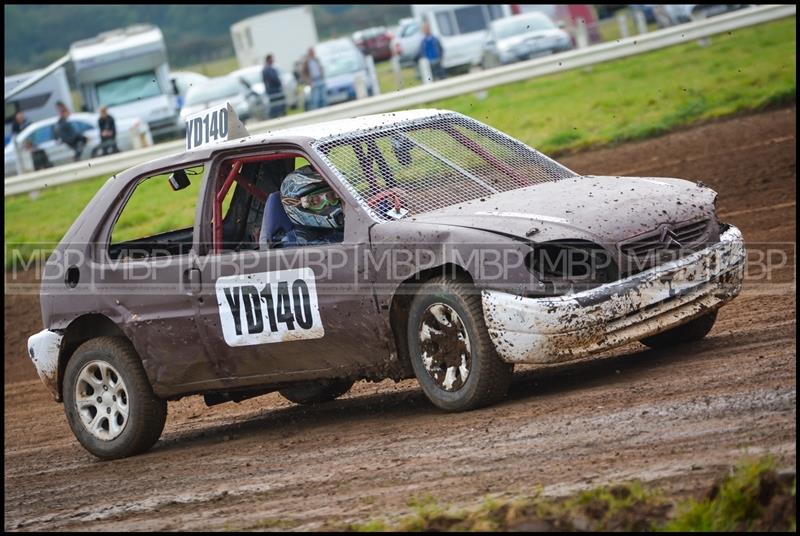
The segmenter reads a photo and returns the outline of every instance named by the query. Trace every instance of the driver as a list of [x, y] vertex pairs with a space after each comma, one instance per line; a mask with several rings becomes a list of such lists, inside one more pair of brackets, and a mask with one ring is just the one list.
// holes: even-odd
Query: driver
[[287, 215], [295, 227], [285, 234], [282, 240], [283, 246], [308, 245], [342, 242], [344, 217], [341, 200], [326, 182], [309, 164], [288, 174], [282, 183], [280, 191], [281, 201]]

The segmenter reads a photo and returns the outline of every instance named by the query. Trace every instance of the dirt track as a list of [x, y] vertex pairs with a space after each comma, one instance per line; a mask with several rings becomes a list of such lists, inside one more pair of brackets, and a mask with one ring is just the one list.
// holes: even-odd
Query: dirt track
[[[794, 249], [790, 246], [791, 265], [774, 271], [772, 282], [748, 281], [742, 295], [721, 311], [715, 328], [704, 341], [667, 351], [653, 351], [635, 343], [588, 362], [540, 370], [519, 366], [507, 402], [486, 409], [458, 415], [441, 413], [428, 403], [414, 381], [357, 384], [344, 398], [317, 408], [298, 407], [273, 394], [243, 402], [206, 408], [198, 396], [170, 403], [168, 423], [159, 443], [145, 455], [114, 462], [99, 462], [81, 448], [70, 432], [61, 406], [52, 401], [25, 356], [26, 337], [41, 328], [38, 305], [33, 297], [7, 296], [5, 315], [5, 528], [28, 530], [204, 530], [250, 528], [292, 528], [303, 530], [406, 513], [408, 497], [427, 494], [463, 506], [475, 504], [488, 494], [530, 494], [541, 484], [547, 494], [565, 494], [590, 485], [637, 478], [682, 494], [705, 484], [744, 453], [775, 453], [782, 467], [796, 465], [796, 321]], [[767, 242], [783, 250], [796, 239], [796, 109], [790, 108], [710, 124], [648, 141], [562, 158], [567, 165], [581, 173], [679, 177], [704, 181], [718, 191], [721, 217], [741, 228], [750, 247]]]

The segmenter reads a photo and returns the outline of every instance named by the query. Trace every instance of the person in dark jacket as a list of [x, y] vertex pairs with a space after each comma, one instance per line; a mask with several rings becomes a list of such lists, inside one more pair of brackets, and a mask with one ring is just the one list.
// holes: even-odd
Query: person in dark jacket
[[100, 107], [100, 116], [98, 120], [98, 127], [100, 131], [100, 137], [101, 143], [92, 150], [92, 157], [97, 156], [100, 152], [102, 155], [113, 154], [119, 152], [116, 142], [116, 128], [114, 118], [109, 114], [106, 106]]
[[19, 110], [15, 115], [11, 130], [13, 135], [17, 135], [31, 124], [25, 117], [23, 112]]
[[262, 71], [262, 77], [266, 93], [269, 99], [270, 110], [269, 117], [272, 118], [283, 117], [286, 113], [286, 99], [280, 77], [277, 69], [273, 66], [274, 62], [274, 58], [272, 54], [268, 54], [265, 61], [265, 65]]
[[80, 160], [84, 148], [87, 142], [87, 138], [77, 131], [75, 127], [69, 120], [70, 111], [63, 102], [59, 101], [56, 104], [59, 116], [59, 119], [55, 126], [54, 132], [55, 138], [61, 142], [66, 144], [72, 148], [75, 153], [74, 160], [76, 161]]

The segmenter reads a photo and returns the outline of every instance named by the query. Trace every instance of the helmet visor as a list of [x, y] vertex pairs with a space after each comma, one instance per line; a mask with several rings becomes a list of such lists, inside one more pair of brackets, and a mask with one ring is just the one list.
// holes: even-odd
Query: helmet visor
[[311, 211], [320, 211], [329, 206], [339, 206], [340, 200], [337, 194], [331, 190], [330, 190], [309, 194], [300, 198], [300, 206]]

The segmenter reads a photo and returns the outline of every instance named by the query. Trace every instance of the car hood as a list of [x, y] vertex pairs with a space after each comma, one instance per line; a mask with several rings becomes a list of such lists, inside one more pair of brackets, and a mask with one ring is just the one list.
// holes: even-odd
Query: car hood
[[403, 220], [432, 224], [442, 224], [468, 227], [537, 242], [560, 239], [586, 239], [601, 244], [615, 243], [657, 228], [660, 224], [713, 218], [716, 192], [699, 184], [675, 178], [617, 177], [609, 176], [579, 176], [492, 195], [407, 218]]
[[210, 108], [230, 102], [231, 106], [236, 106], [247, 99], [242, 94], [237, 94], [235, 95], [227, 96], [219, 98], [214, 98], [207, 101], [198, 102], [190, 105], [185, 105], [181, 112], [182, 117], [185, 117], [203, 110], [210, 109]]
[[501, 39], [499, 39], [497, 43], [499, 48], [504, 49], [512, 48], [530, 40], [534, 40], [550, 38], [560, 38], [565, 35], [567, 35], [563, 30], [557, 29], [550, 29], [548, 30], [539, 30], [509, 37]]

